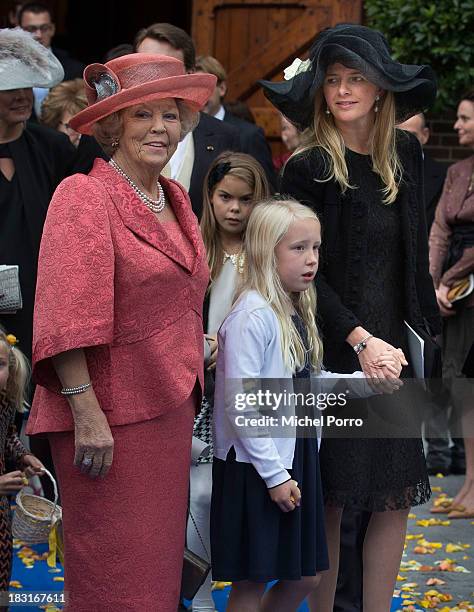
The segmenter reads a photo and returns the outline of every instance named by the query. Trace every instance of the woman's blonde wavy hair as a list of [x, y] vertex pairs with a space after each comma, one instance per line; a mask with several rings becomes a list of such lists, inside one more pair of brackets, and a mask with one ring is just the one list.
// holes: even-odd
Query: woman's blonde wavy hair
[[209, 176], [217, 165], [224, 163], [230, 163], [231, 167], [225, 176], [232, 176], [240, 179], [248, 185], [252, 193], [253, 202], [256, 203], [270, 196], [270, 187], [264, 171], [260, 163], [251, 156], [246, 154], [227, 151], [219, 155], [211, 165], [204, 180], [203, 195], [203, 209], [200, 227], [206, 251], [211, 283], [218, 277], [222, 268], [224, 252], [221, 241], [218, 227], [213, 210], [212, 198], [218, 183], [209, 190]]
[[28, 360], [22, 352], [8, 341], [6, 332], [0, 326], [0, 342], [8, 347], [9, 363], [9, 372], [6, 389], [0, 389], [0, 392], [5, 391], [8, 402], [14, 405], [18, 412], [23, 412], [27, 398], [27, 390], [30, 378], [30, 366]]
[[[396, 147], [395, 104], [393, 93], [387, 90], [380, 98], [369, 145], [369, 151], [372, 161], [373, 171], [379, 175], [384, 185], [382, 192], [384, 204], [392, 204], [396, 200], [402, 173], [402, 169]], [[326, 153], [327, 173], [322, 182], [334, 180], [340, 185], [342, 193], [349, 189], [353, 189], [349, 182], [349, 175], [345, 157], [346, 147], [341, 135], [335, 125], [332, 114], [325, 113], [325, 99], [321, 88], [316, 91], [315, 100], [313, 125], [304, 132], [302, 145], [294, 152], [293, 156], [300, 155], [315, 147], [319, 147]]]
[[309, 362], [315, 371], [320, 371], [322, 360], [322, 343], [316, 323], [316, 291], [313, 282], [305, 291], [289, 295], [284, 289], [277, 271], [277, 260], [275, 248], [287, 233], [293, 221], [305, 219], [319, 220], [316, 214], [309, 208], [290, 198], [273, 198], [258, 204], [253, 211], [248, 223], [245, 239], [245, 249], [247, 257], [247, 266], [244, 279], [239, 290], [239, 295], [246, 291], [255, 290], [266, 300], [275, 313], [279, 323], [281, 334], [281, 348], [285, 365], [293, 372], [304, 367], [306, 360], [306, 351], [299, 334], [291, 318], [291, 312], [295, 309], [304, 322], [308, 333], [309, 347]]

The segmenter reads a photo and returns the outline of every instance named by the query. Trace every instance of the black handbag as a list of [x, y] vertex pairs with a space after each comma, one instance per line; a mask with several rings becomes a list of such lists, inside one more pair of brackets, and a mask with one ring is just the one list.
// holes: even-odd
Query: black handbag
[[[181, 588], [181, 597], [188, 600], [192, 600], [206, 579], [211, 569], [211, 564], [194, 553], [186, 547], [184, 553]], [[191, 512], [189, 511], [190, 516], [203, 547], [207, 556], [207, 551], [194, 519]]]

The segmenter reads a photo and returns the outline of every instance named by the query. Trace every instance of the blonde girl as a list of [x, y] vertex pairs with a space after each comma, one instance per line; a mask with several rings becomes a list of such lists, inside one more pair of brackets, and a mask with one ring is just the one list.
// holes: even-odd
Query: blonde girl
[[[254, 381], [273, 379], [291, 381], [312, 378], [318, 382], [338, 376], [322, 370], [322, 344], [316, 324], [316, 297], [314, 281], [318, 267], [321, 230], [318, 218], [312, 210], [293, 200], [271, 200], [257, 205], [249, 220], [245, 241], [247, 269], [239, 297], [220, 329], [215, 391], [213, 488], [211, 514], [211, 546], [214, 579], [234, 582], [227, 611], [266, 612], [290, 612], [297, 609], [308, 593], [318, 584], [321, 572], [328, 569], [328, 557], [323, 518], [323, 506], [316, 438], [252, 436], [240, 426], [235, 418], [234, 403], [237, 397], [231, 390], [243, 379]], [[375, 366], [390, 368], [395, 377], [399, 372], [398, 361], [387, 352]], [[252, 414], [250, 399], [239, 415]], [[279, 581], [264, 594], [266, 582]], [[364, 377], [361, 371], [353, 377]]]
[[[247, 223], [256, 202], [268, 197], [270, 190], [263, 168], [252, 156], [243, 153], [225, 152], [216, 158], [209, 170], [204, 182], [203, 209], [201, 228], [211, 275], [211, 279], [205, 300], [203, 317], [205, 336], [204, 340], [206, 377], [206, 387], [201, 411], [195, 421], [194, 436], [210, 446], [205, 457], [200, 457], [195, 465], [191, 466], [191, 490], [190, 507], [192, 518], [188, 524], [188, 546], [195, 552], [205, 558], [210, 548], [209, 537], [209, 519], [212, 471], [212, 433], [211, 429], [215, 362], [217, 351], [216, 334], [224, 318], [230, 310], [235, 291], [245, 267], [245, 255], [243, 244]], [[193, 600], [193, 612], [214, 612], [214, 607], [211, 592], [211, 578], [210, 575]], [[207, 545], [204, 551], [203, 542]]]
[[[8, 496], [15, 494], [27, 483], [26, 477], [41, 473], [43, 467], [40, 461], [35, 457], [24, 447], [17, 434], [14, 421], [16, 411], [22, 411], [25, 399], [25, 393], [29, 377], [29, 368], [27, 360], [21, 351], [15, 347], [16, 341], [14, 336], [5, 334], [4, 330], [0, 328], [0, 592], [8, 591], [11, 572], [12, 549], [10, 511]], [[5, 471], [7, 461], [16, 464], [17, 469], [10, 472]], [[8, 610], [1, 606], [0, 610]]]

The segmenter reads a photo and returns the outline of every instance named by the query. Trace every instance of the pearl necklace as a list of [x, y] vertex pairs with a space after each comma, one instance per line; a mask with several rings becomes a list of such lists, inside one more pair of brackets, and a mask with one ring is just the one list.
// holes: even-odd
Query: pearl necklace
[[111, 158], [108, 163], [125, 179], [145, 205], [154, 213], [161, 213], [165, 207], [166, 203], [164, 192], [158, 179], [157, 181], [157, 187], [159, 196], [157, 200], [154, 200], [141, 190], [138, 186], [122, 169], [115, 161], [115, 160]]

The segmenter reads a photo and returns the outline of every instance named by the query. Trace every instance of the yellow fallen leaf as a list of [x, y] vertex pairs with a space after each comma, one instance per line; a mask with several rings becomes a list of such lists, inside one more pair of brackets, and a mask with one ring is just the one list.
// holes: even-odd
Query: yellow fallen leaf
[[55, 576], [54, 578], [53, 576], [53, 581], [58, 582], [64, 582], [64, 577], [60, 576]]
[[438, 486], [432, 486], [431, 489], [433, 492], [440, 492], [442, 491], [442, 487]]
[[430, 542], [424, 539], [423, 539], [418, 542], [419, 545], [437, 549], [441, 549], [443, 545], [442, 544], [441, 542]]
[[231, 585], [232, 584], [231, 582], [215, 581], [212, 584], [212, 590], [222, 590]]
[[441, 479], [445, 478], [444, 474], [440, 473], [437, 473], [435, 477]]
[[434, 518], [429, 518], [431, 519], [423, 519], [416, 522], [418, 526], [426, 527], [433, 526], [449, 526], [452, 522], [449, 520], [438, 519]]
[[416, 519], [417, 517], [418, 516], [412, 513], [409, 513], [408, 515], [408, 519]]
[[19, 581], [15, 580], [11, 580], [9, 584], [9, 586], [16, 589], [20, 589], [24, 587], [22, 585]]

